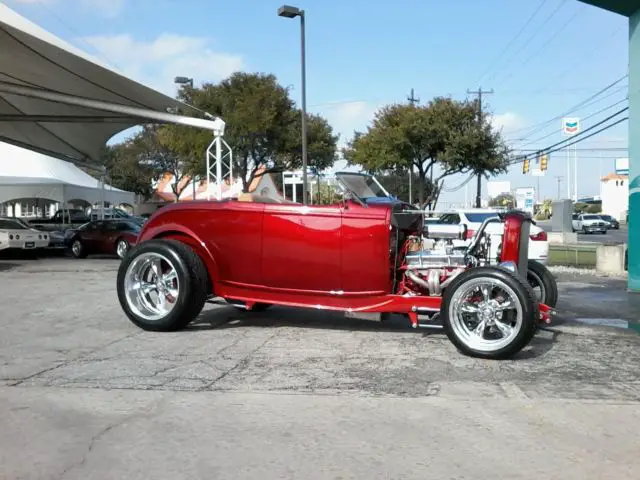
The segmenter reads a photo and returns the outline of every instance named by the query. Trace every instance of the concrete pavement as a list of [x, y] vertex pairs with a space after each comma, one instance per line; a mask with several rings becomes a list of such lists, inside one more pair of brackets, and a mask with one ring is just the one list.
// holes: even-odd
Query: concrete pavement
[[[640, 424], [640, 336], [621, 329], [585, 327], [570, 321], [539, 333], [532, 344], [513, 361], [489, 362], [462, 356], [441, 333], [408, 330], [403, 323], [387, 325], [325, 312], [274, 308], [259, 314], [242, 313], [230, 307], [209, 306], [192, 327], [182, 332], [162, 334], [141, 331], [128, 322], [121, 311], [113, 288], [118, 261], [94, 259], [78, 261], [63, 258], [29, 262], [0, 262], [0, 453], [0, 478], [167, 478], [243, 479], [248, 478], [523, 478], [636, 478], [640, 467], [638, 428]], [[570, 276], [560, 290], [577, 281]]]

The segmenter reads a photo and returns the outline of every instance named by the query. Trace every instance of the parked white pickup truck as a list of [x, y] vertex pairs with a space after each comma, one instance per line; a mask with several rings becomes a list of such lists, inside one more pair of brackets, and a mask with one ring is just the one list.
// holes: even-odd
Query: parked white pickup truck
[[607, 224], [599, 215], [593, 214], [574, 214], [572, 220], [572, 227], [574, 232], [589, 233], [594, 233], [596, 232], [606, 234], [608, 229]]

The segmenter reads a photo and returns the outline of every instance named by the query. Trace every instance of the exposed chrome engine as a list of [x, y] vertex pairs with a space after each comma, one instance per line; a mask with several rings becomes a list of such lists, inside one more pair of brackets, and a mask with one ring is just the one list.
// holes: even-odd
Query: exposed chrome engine
[[470, 267], [485, 265], [492, 263], [489, 257], [491, 242], [490, 236], [484, 234], [486, 225], [495, 220], [487, 218], [470, 242], [458, 242], [457, 246], [454, 241], [467, 240], [467, 230], [465, 225], [453, 225], [439, 224], [425, 225], [421, 236], [409, 236], [405, 241], [404, 261], [402, 266], [403, 274], [399, 293], [405, 295], [422, 295], [439, 296], [448, 285], [460, 274]]

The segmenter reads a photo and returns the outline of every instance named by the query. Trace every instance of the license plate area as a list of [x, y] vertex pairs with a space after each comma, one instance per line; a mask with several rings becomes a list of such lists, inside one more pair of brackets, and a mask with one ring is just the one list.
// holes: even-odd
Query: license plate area
[[35, 242], [25, 242], [24, 244], [24, 248], [27, 249], [31, 249], [35, 248]]

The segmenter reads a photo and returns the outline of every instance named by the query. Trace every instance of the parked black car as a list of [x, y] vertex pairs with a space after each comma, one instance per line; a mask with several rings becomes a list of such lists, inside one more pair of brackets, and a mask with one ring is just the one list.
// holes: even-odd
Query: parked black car
[[600, 215], [600, 217], [604, 220], [610, 224], [609, 228], [618, 230], [620, 228], [620, 224], [619, 223], [615, 218], [610, 215]]

